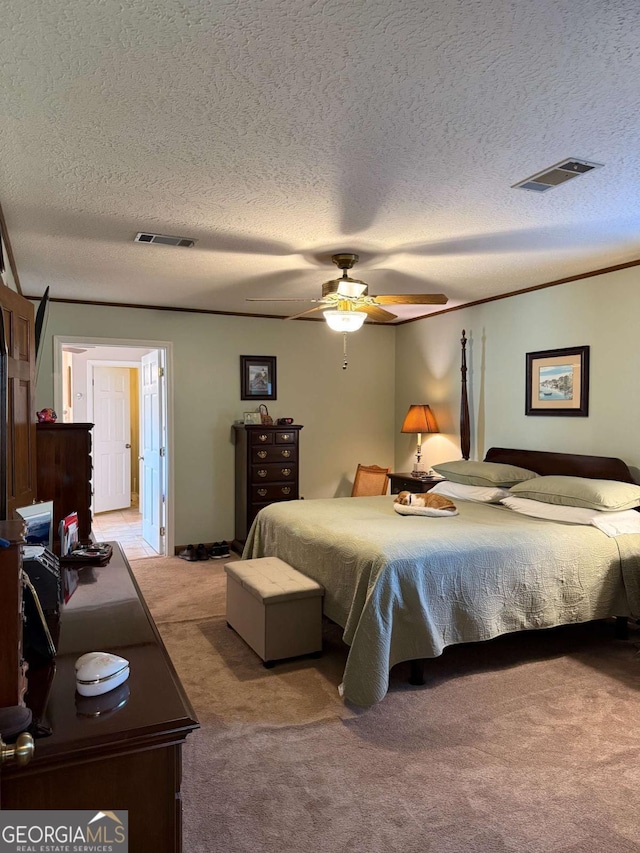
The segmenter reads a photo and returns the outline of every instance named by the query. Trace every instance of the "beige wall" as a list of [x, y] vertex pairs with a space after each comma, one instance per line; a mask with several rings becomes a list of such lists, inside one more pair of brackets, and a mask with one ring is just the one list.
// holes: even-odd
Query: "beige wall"
[[233, 538], [234, 456], [231, 425], [244, 411], [257, 409], [255, 402], [240, 400], [240, 354], [277, 356], [278, 400], [266, 402], [273, 418], [290, 416], [305, 427], [301, 433], [301, 493], [306, 499], [349, 494], [357, 462], [393, 466], [394, 434], [395, 329], [378, 326], [366, 327], [349, 338], [349, 368], [342, 371], [342, 336], [330, 331], [323, 322], [273, 320], [51, 303], [37, 390], [37, 409], [53, 404], [53, 336], [94, 336], [173, 342], [175, 514], [175, 542], [182, 544]]
[[[398, 327], [396, 334], [396, 465], [399, 470], [409, 470], [415, 450], [415, 438], [398, 432], [409, 403], [430, 403], [443, 433], [429, 437], [423, 444], [424, 460], [429, 464], [460, 457], [459, 432], [460, 387], [460, 338], [463, 327], [467, 332], [472, 441], [471, 458], [481, 458], [490, 446], [506, 446], [621, 457], [630, 465], [640, 469], [640, 266], [469, 308]], [[525, 353], [581, 345], [590, 345], [590, 400], [588, 417], [559, 417], [525, 416]]]

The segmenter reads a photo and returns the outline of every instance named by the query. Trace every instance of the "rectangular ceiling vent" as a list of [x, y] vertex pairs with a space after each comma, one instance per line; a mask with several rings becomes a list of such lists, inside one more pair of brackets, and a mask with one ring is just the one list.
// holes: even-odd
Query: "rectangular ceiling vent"
[[134, 239], [134, 242], [160, 244], [169, 246], [192, 247], [196, 241], [192, 239], [179, 237], [155, 234], [144, 232], [139, 232]]
[[513, 185], [512, 188], [518, 188], [538, 192], [543, 192], [553, 188], [581, 175], [585, 174], [597, 168], [601, 168], [603, 164], [573, 158], [569, 158], [530, 177]]

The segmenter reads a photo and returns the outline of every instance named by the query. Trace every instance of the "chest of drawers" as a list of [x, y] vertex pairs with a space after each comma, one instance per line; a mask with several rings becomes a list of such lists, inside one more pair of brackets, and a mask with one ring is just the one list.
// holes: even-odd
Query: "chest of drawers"
[[234, 428], [235, 440], [235, 529], [234, 550], [241, 550], [247, 537], [248, 531], [257, 513], [264, 507], [276, 501], [295, 500], [299, 498], [299, 435], [302, 425], [274, 426], [235, 424]]
[[60, 520], [73, 511], [78, 513], [79, 538], [84, 541], [90, 539], [92, 523], [91, 503], [92, 493], [92, 465], [91, 452], [93, 423], [38, 423], [36, 427], [37, 439], [37, 494], [39, 500], [52, 500], [54, 507], [54, 550], [58, 550], [60, 543], [58, 533]]

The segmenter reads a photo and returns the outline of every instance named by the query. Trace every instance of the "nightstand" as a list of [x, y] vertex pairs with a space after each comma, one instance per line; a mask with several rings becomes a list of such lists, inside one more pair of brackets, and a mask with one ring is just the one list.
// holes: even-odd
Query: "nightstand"
[[434, 486], [438, 483], [443, 481], [443, 478], [435, 477], [429, 477], [424, 479], [420, 479], [412, 476], [410, 472], [403, 473], [392, 473], [386, 474], [390, 481], [390, 494], [398, 494], [402, 491], [408, 491], [414, 493], [420, 493], [429, 491]]

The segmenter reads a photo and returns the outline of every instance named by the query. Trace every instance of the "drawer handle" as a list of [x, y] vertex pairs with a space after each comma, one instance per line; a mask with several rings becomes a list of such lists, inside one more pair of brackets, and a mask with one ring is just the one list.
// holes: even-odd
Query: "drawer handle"
[[267, 476], [267, 472], [268, 473], [266, 469], [259, 469], [257, 472], [258, 476], [263, 478]]
[[283, 450], [282, 449], [281, 454], [284, 458], [289, 458], [291, 455], [291, 451], [289, 450]]
[[263, 488], [260, 488], [257, 490], [259, 495], [263, 497], [267, 495], [267, 489]]
[[284, 476], [288, 476], [291, 474], [292, 470], [293, 469], [287, 468], [283, 468], [282, 470], [281, 468], [281, 472]]
[[269, 436], [266, 434], [260, 434], [259, 437], [258, 437], [261, 442], [265, 442], [268, 440]]
[[281, 435], [281, 440], [284, 441], [288, 441], [291, 439], [291, 435], [289, 434], [284, 433], [282, 434]]
[[257, 452], [257, 454], [259, 458], [264, 459], [268, 456], [267, 451], [262, 450]]
[[286, 495], [290, 494], [291, 490], [291, 488], [289, 487], [282, 487], [281, 489], [282, 493]]

